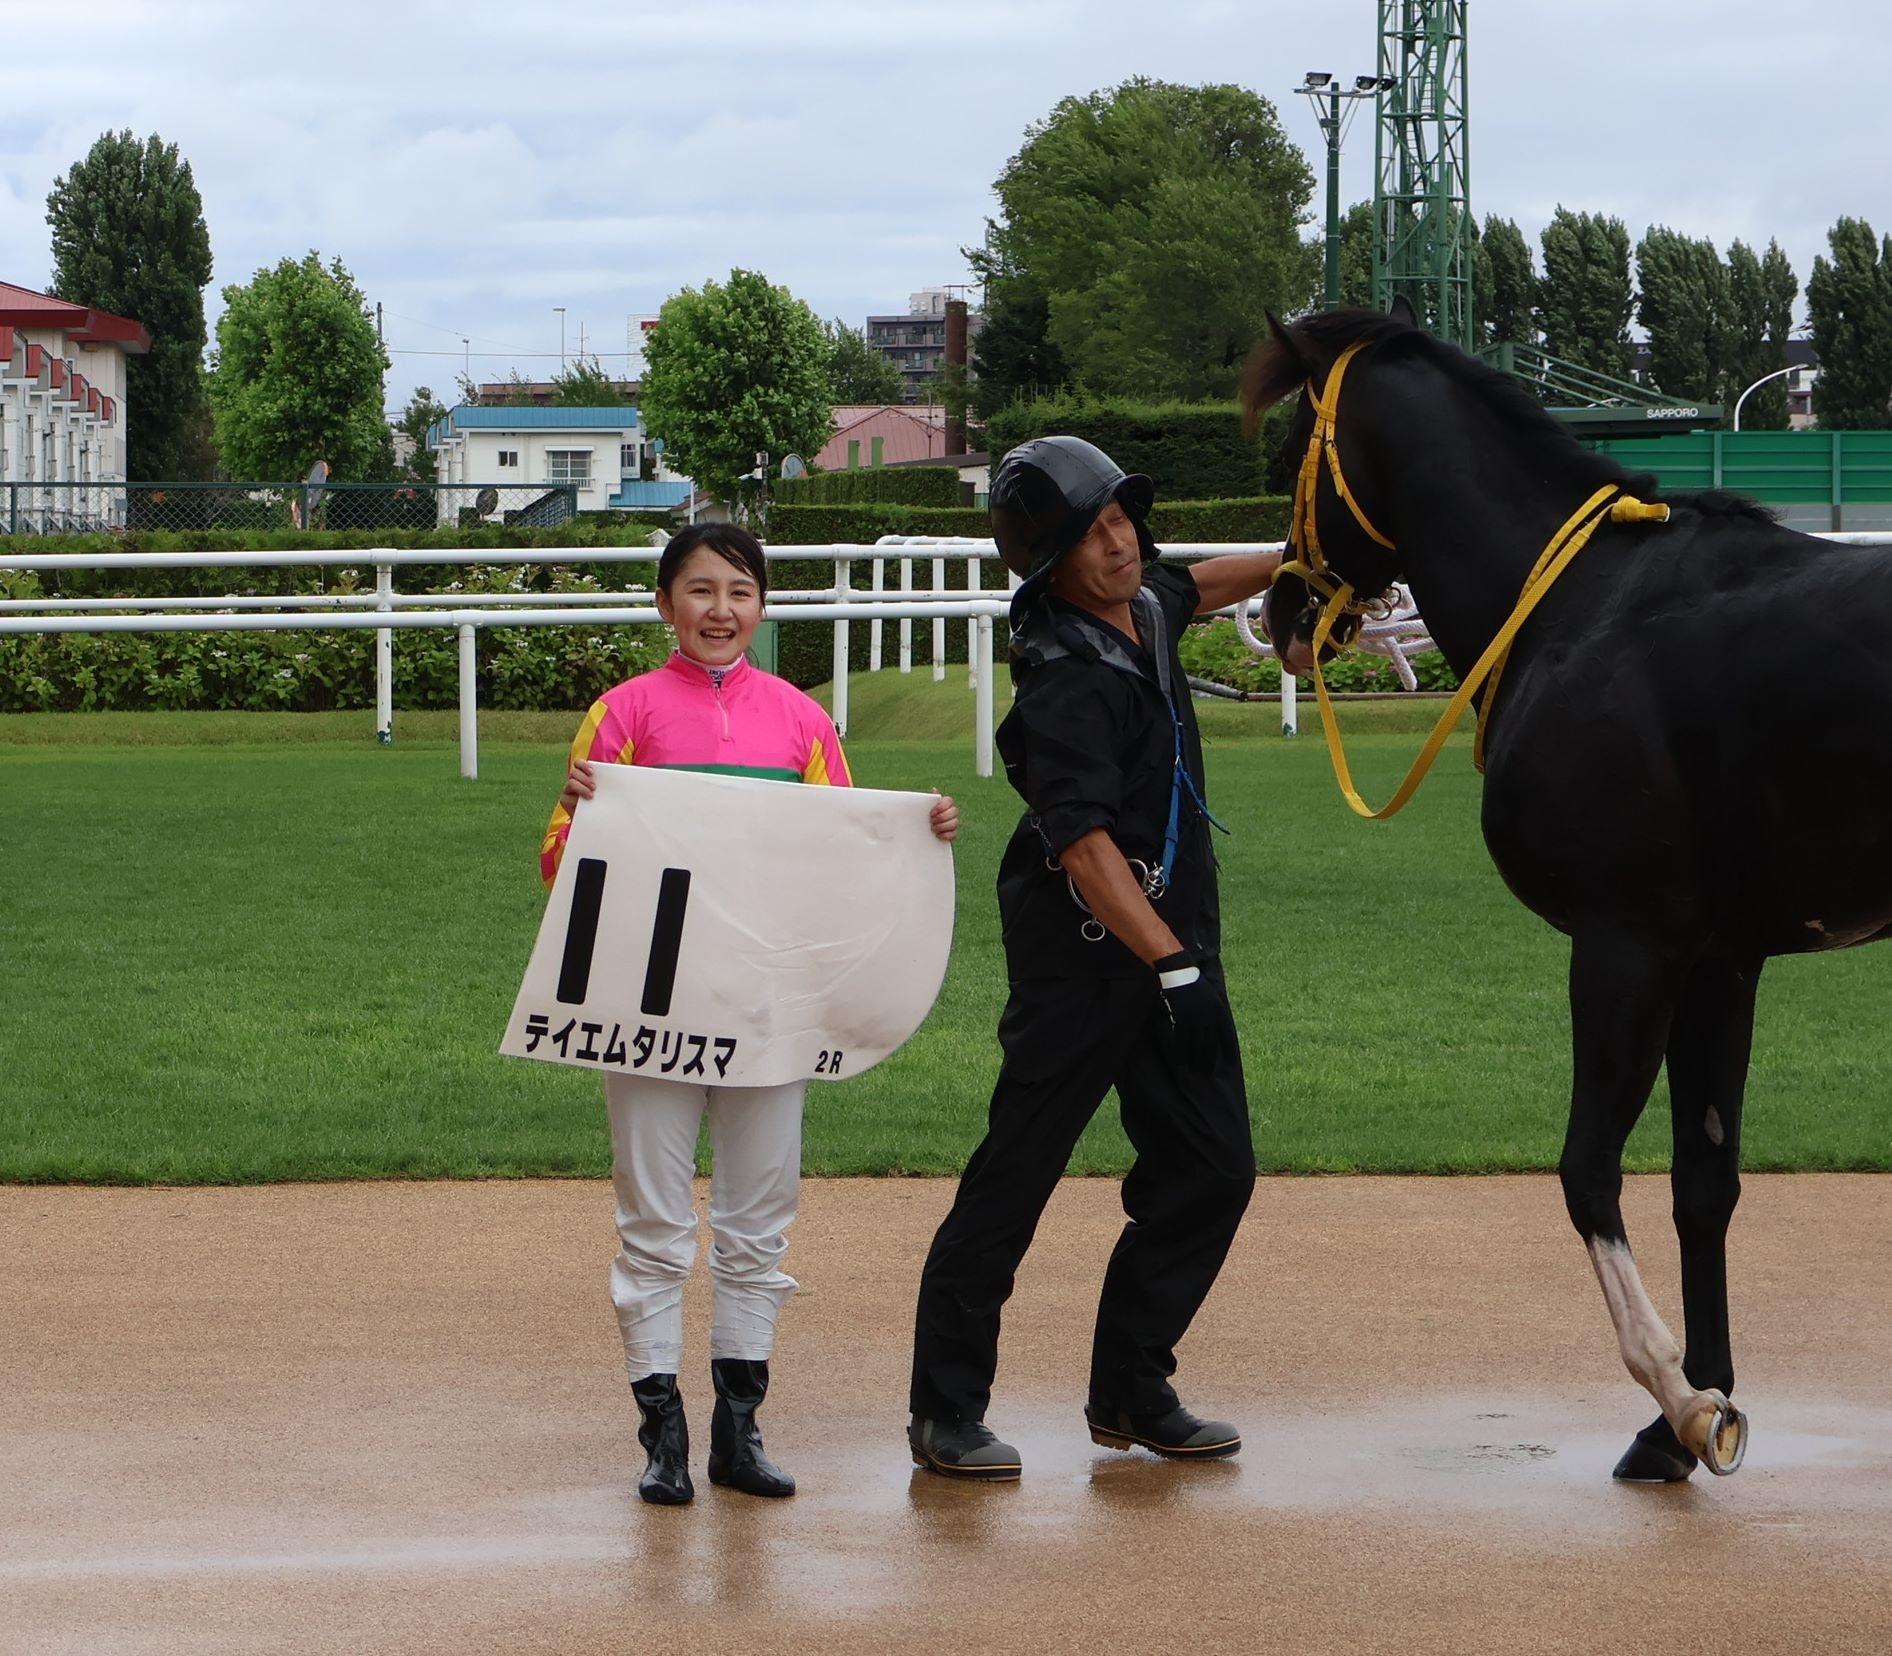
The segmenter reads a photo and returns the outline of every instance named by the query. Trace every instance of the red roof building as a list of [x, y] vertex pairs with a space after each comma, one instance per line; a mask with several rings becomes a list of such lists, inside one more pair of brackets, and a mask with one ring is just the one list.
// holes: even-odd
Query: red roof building
[[143, 325], [129, 318], [0, 281], [0, 530], [71, 530], [118, 526], [124, 522], [124, 490], [113, 487], [126, 477], [124, 405], [127, 357], [149, 352], [152, 340]]

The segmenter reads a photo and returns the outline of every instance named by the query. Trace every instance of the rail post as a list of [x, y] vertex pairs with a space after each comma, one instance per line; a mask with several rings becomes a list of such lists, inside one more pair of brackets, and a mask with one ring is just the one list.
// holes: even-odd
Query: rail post
[[476, 672], [476, 627], [468, 622], [458, 626], [460, 772], [464, 779], [476, 779], [478, 774], [477, 689]]
[[975, 774], [984, 779], [993, 775], [993, 618], [988, 615], [980, 615], [972, 622], [977, 640], [974, 651], [977, 673], [975, 692]]
[[[835, 620], [833, 627], [832, 700], [831, 716], [838, 736], [845, 739], [848, 719], [849, 622], [844, 618]], [[836, 603], [845, 605], [850, 599], [850, 559], [839, 555], [835, 561], [835, 581]]]
[[[969, 687], [976, 690], [980, 681], [980, 676], [977, 659], [977, 642], [978, 628], [976, 618], [969, 623], [967, 636], [969, 669], [968, 678]], [[969, 553], [967, 560], [967, 589], [969, 594], [976, 598], [982, 592], [981, 559]]]
[[[392, 745], [392, 629], [384, 628], [375, 631], [376, 738], [382, 746]], [[391, 565], [383, 563], [376, 565], [376, 610], [384, 613], [392, 609], [393, 582]]]
[[[877, 673], [882, 669], [884, 621], [877, 615], [870, 623], [869, 672]], [[884, 591], [885, 558], [877, 556], [871, 559], [870, 592], [877, 601]]]
[[[899, 623], [899, 670], [902, 675], [910, 674], [912, 667], [912, 643], [913, 625], [911, 619], [903, 617]], [[913, 559], [909, 556], [903, 556], [900, 561], [901, 569], [901, 592], [909, 595], [913, 589]]]
[[1281, 677], [1281, 701], [1282, 735], [1290, 738], [1298, 736], [1298, 680], [1282, 663]]
[[[947, 624], [944, 616], [935, 616], [932, 625], [933, 677], [934, 682], [944, 682], [946, 678], [946, 644]], [[946, 590], [946, 558], [935, 556], [932, 561], [932, 577], [931, 590], [937, 594]]]

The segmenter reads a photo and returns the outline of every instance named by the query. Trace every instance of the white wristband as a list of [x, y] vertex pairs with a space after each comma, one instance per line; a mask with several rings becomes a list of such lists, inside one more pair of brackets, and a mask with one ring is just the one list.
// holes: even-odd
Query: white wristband
[[1166, 991], [1185, 986], [1196, 982], [1201, 976], [1200, 966], [1192, 965], [1158, 973], [1159, 988]]

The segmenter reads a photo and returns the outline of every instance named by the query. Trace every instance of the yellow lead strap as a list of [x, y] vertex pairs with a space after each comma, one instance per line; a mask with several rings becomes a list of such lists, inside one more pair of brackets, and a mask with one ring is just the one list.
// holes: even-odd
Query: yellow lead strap
[[[1413, 797], [1479, 687], [1492, 677], [1494, 687], [1513, 641], [1532, 612], [1590, 538], [1605, 515], [1618, 522], [1667, 520], [1668, 508], [1625, 497], [1612, 501], [1619, 491], [1613, 483], [1599, 489], [1557, 530], [1530, 573], [1513, 611], [1455, 693], [1398, 790], [1385, 806], [1376, 810], [1367, 805], [1353, 783], [1319, 657], [1334, 624], [1352, 596], [1352, 587], [1344, 584], [1330, 597], [1315, 628], [1313, 674], [1329, 752], [1338, 784], [1350, 808], [1368, 820], [1385, 820], [1400, 811]], [[1474, 757], [1482, 761], [1482, 731], [1493, 700], [1489, 693], [1481, 709]]]

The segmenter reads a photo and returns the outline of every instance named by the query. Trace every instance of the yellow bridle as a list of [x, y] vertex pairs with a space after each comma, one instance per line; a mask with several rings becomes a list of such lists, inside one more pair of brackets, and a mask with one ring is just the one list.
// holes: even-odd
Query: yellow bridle
[[1336, 441], [1339, 394], [1345, 367], [1368, 343], [1360, 340], [1338, 357], [1322, 391], [1316, 392], [1310, 380], [1306, 389], [1315, 411], [1315, 425], [1295, 483], [1290, 549], [1298, 555], [1280, 564], [1275, 576], [1294, 574], [1325, 600], [1313, 634], [1313, 675], [1331, 762], [1344, 798], [1356, 814], [1371, 820], [1389, 819], [1411, 800], [1480, 687], [1485, 686], [1474, 737], [1473, 762], [1483, 772], [1486, 725], [1512, 644], [1527, 619], [1605, 519], [1615, 523], [1667, 521], [1671, 508], [1633, 498], [1611, 483], [1596, 490], [1553, 535], [1528, 574], [1511, 613], [1454, 694], [1407, 775], [1387, 804], [1376, 810], [1366, 804], [1353, 782], [1319, 658], [1341, 616], [1369, 614], [1374, 604], [1356, 599], [1352, 585], [1334, 576], [1320, 544], [1315, 521], [1315, 496], [1323, 460], [1337, 493], [1360, 528], [1381, 547], [1396, 551], [1395, 544], [1373, 525], [1346, 484]]

